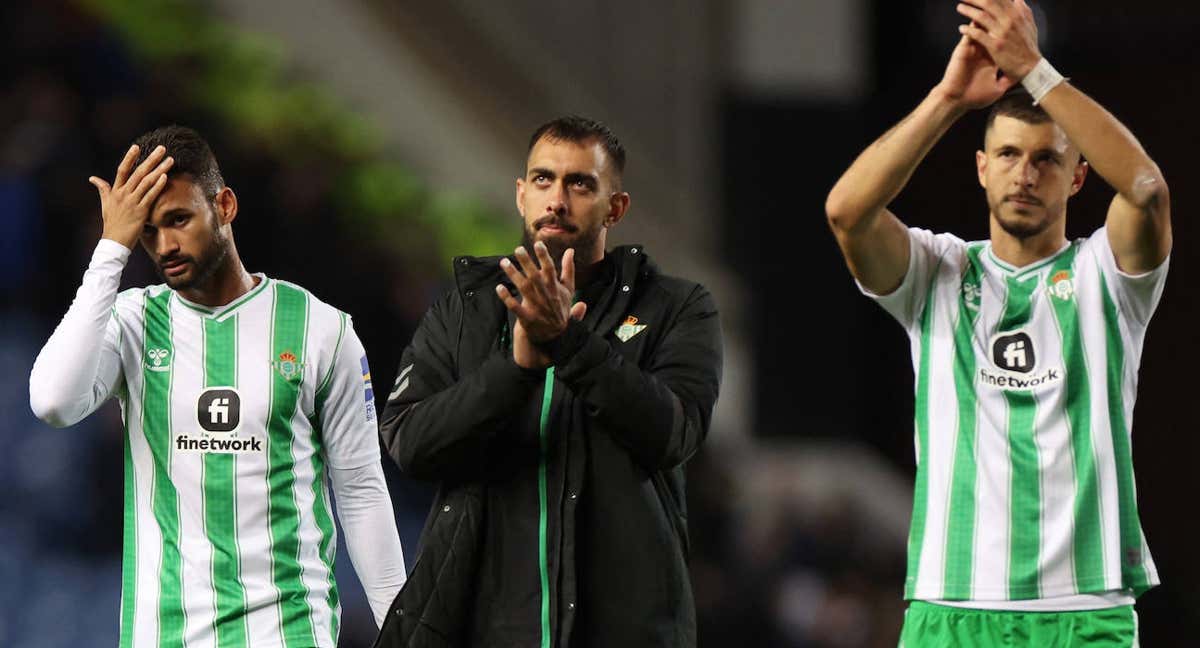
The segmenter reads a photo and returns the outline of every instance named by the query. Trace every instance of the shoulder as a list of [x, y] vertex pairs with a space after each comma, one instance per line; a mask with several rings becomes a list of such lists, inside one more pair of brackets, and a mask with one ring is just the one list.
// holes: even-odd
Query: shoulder
[[321, 347], [318, 351], [333, 351], [345, 335], [348, 329], [352, 328], [352, 319], [350, 314], [324, 301], [307, 289], [290, 281], [275, 279], [270, 279], [274, 284], [274, 289], [280, 293], [289, 293], [294, 297], [303, 299], [307, 316], [307, 326], [310, 332], [310, 340]]

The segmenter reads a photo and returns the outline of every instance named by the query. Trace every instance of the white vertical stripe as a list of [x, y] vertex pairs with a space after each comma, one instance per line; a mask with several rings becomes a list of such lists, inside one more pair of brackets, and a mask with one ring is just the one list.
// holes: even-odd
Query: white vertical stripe
[[242, 575], [248, 609], [247, 638], [249, 646], [275, 645], [281, 642], [279, 610], [276, 604], [277, 592], [273, 585], [269, 522], [269, 493], [267, 481], [266, 428], [273, 371], [270, 366], [271, 299], [269, 295], [263, 295], [244, 306], [238, 317], [238, 374], [244, 406], [242, 425], [246, 433], [259, 437], [265, 451], [240, 455], [237, 462], [237, 513], [236, 518]]
[[154, 464], [141, 422], [144, 410], [143, 393], [143, 362], [144, 332], [142, 328], [142, 315], [139, 309], [133, 324], [124, 328], [122, 350], [125, 376], [130, 396], [127, 410], [131, 458], [134, 468], [136, 488], [135, 497], [137, 511], [135, 532], [137, 537], [136, 574], [134, 612], [133, 647], [138, 648], [156, 646], [158, 638], [158, 614], [159, 573], [162, 537], [153, 515]]
[[1081, 338], [1088, 367], [1090, 392], [1091, 441], [1096, 469], [1105, 570], [1104, 579], [1106, 589], [1118, 589], [1121, 582], [1121, 560], [1118, 482], [1109, 410], [1107, 383], [1108, 355], [1101, 280], [1094, 258], [1085, 244], [1077, 264], [1077, 298], [1080, 304], [1095, 304], [1095, 316], [1086, 316], [1082, 311], [1079, 318]]
[[203, 320], [200, 315], [173, 299], [170, 304], [172, 323], [172, 361], [173, 369], [170, 401], [171, 421], [171, 437], [163, 441], [171, 445], [170, 473], [177, 497], [179, 513], [179, 551], [181, 558], [182, 595], [186, 621], [184, 637], [189, 648], [203, 648], [215, 644], [212, 626], [215, 616], [215, 593], [212, 577], [212, 548], [205, 531], [203, 473], [203, 454], [179, 452], [174, 446], [175, 437], [185, 434], [193, 439], [199, 437], [202, 431], [197, 420], [197, 402], [204, 388], [204, 341]]
[[[949, 492], [956, 430], [956, 398], [953, 379], [953, 366], [954, 358], [952, 345], [937, 344], [938, 340], [953, 337], [953, 314], [958, 306], [956, 282], [938, 280], [931, 326], [930, 369], [928, 400], [930, 404], [927, 458], [927, 506], [925, 516], [925, 527], [918, 569], [917, 598], [941, 598], [945, 571], [945, 558]], [[946, 262], [939, 270], [939, 277], [956, 276], [960, 268]]]

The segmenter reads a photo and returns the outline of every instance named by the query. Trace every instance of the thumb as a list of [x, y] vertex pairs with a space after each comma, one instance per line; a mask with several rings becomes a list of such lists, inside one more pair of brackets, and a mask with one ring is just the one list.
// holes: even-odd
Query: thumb
[[581, 301], [573, 305], [570, 310], [569, 313], [570, 318], [581, 321], [585, 316], [587, 309], [587, 304]]
[[88, 177], [88, 182], [97, 188], [98, 191], [102, 197], [106, 196], [112, 187], [104, 180], [94, 176]]

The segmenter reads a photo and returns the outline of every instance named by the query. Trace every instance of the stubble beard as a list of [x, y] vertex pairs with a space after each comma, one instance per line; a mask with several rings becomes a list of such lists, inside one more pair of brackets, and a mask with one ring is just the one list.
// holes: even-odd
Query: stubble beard
[[229, 256], [229, 240], [218, 227], [214, 232], [208, 246], [197, 256], [193, 257], [194, 271], [190, 277], [186, 276], [177, 278], [167, 276], [160, 265], [156, 264], [156, 271], [168, 287], [176, 291], [190, 290], [204, 287], [227, 261]]

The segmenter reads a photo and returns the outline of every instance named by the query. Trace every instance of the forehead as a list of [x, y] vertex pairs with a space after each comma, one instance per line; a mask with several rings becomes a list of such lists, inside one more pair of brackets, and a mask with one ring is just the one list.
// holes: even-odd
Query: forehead
[[527, 169], [542, 168], [563, 172], [581, 172], [598, 175], [608, 169], [608, 157], [599, 140], [592, 139], [581, 142], [574, 142], [541, 137], [530, 151], [527, 160]]
[[1051, 149], [1065, 155], [1071, 144], [1064, 131], [1053, 121], [1034, 124], [1004, 115], [998, 115], [985, 135], [985, 147], [990, 150], [1000, 146], [1014, 146], [1023, 150]]
[[153, 205], [151, 218], [156, 219], [161, 217], [165, 214], [178, 211], [201, 212], [207, 209], [208, 203], [201, 185], [195, 182], [189, 174], [181, 174], [174, 177], [169, 177], [167, 183]]

